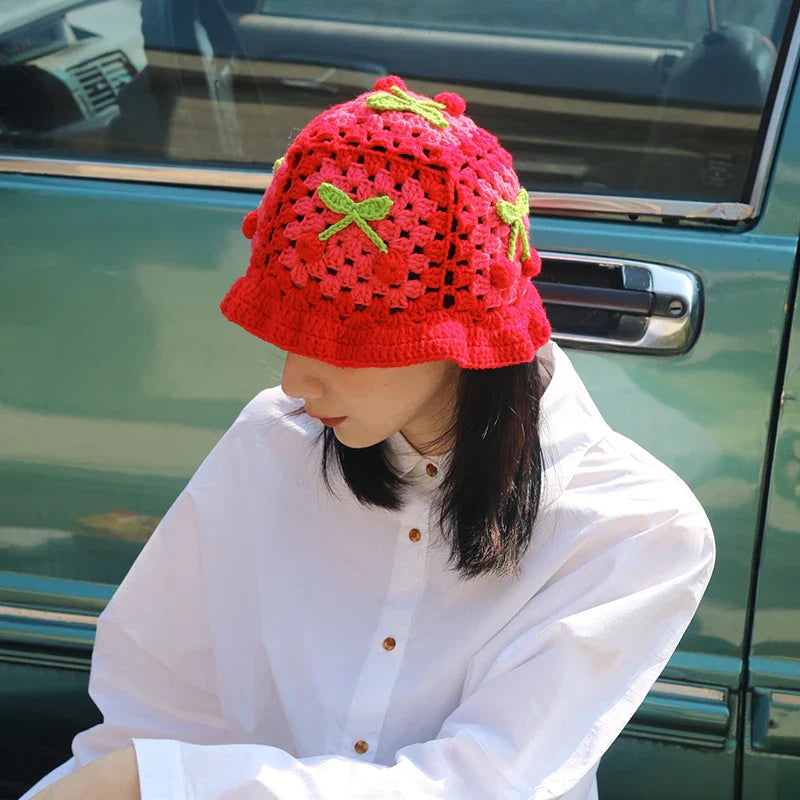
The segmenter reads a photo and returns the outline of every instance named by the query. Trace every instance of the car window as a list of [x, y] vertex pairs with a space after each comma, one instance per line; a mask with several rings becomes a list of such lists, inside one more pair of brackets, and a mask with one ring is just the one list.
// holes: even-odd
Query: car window
[[777, 57], [786, 35], [790, 1], [769, 0], [756, 4], [731, 0], [501, 0], [490, 8], [479, 2], [381, 2], [286, 0], [106, 0], [99, 2], [1, 0], [0, 17], [0, 146], [6, 153], [110, 161], [186, 164], [265, 171], [316, 112], [370, 88], [379, 74], [400, 74], [413, 90], [433, 95], [446, 88], [463, 94], [472, 118], [497, 134], [514, 155], [516, 168], [530, 190], [712, 201], [746, 201], [753, 181]]
[[278, 16], [429, 29], [532, 36], [551, 35], [573, 41], [577, 39], [660, 43], [689, 44], [704, 36], [710, 24], [709, 14], [715, 12], [729, 24], [744, 24], [753, 26], [766, 36], [771, 36], [778, 2], [756, 4], [738, 1], [717, 2], [709, 13], [708, 3], [695, 0], [533, 0], [494, 0], [489, 14], [485, 4], [474, 0], [458, 3], [447, 0], [384, 0], [379, 3], [365, 3], [361, 0], [340, 0], [322, 4], [313, 0], [260, 0], [260, 13]]

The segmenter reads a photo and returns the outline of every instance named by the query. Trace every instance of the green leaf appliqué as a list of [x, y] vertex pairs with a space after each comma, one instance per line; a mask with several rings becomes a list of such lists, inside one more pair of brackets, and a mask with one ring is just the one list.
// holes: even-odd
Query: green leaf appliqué
[[529, 196], [525, 189], [521, 188], [514, 204], [501, 199], [496, 202], [496, 210], [501, 219], [511, 226], [511, 233], [508, 252], [508, 258], [513, 260], [515, 255], [518, 236], [522, 236], [522, 243], [523, 259], [530, 258], [530, 248], [527, 233], [524, 226], [523, 220], [530, 212]]
[[449, 125], [440, 110], [448, 107], [443, 103], [439, 103], [431, 99], [420, 100], [412, 97], [397, 86], [392, 86], [390, 92], [379, 91], [369, 96], [366, 101], [367, 105], [377, 111], [395, 110], [412, 112], [419, 115], [438, 128], [443, 129]]
[[365, 233], [381, 252], [387, 253], [388, 246], [367, 223], [367, 220], [373, 221], [383, 219], [388, 213], [393, 203], [392, 199], [386, 195], [381, 195], [358, 202], [353, 201], [346, 193], [330, 183], [324, 182], [318, 186], [319, 197], [325, 204], [331, 210], [344, 215], [343, 219], [335, 223], [319, 234], [318, 238], [323, 242], [353, 222]]

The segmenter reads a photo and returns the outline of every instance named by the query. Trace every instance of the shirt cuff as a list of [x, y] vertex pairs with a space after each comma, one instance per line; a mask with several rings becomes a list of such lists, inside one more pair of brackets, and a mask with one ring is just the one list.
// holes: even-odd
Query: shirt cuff
[[182, 759], [179, 742], [172, 740], [150, 739], [140, 739], [136, 738], [131, 740], [134, 746], [138, 766], [141, 800], [186, 800], [185, 784], [183, 778]]

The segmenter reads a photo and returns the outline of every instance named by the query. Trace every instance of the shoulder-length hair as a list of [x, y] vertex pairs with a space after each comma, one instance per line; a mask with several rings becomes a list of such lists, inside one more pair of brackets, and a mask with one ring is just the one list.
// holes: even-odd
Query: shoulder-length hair
[[[535, 361], [493, 369], [459, 369], [454, 419], [449, 429], [424, 448], [429, 450], [440, 442], [452, 443], [452, 456], [438, 489], [437, 505], [442, 533], [450, 547], [449, 563], [465, 580], [484, 574], [506, 575], [518, 573], [521, 558], [529, 546], [542, 494], [544, 467], [539, 431], [539, 411], [542, 382]], [[360, 503], [394, 510], [402, 507], [406, 481], [394, 470], [383, 442], [364, 448], [351, 448], [339, 442], [331, 428], [326, 427], [322, 434], [322, 475], [330, 492], [332, 470], [338, 469]]]

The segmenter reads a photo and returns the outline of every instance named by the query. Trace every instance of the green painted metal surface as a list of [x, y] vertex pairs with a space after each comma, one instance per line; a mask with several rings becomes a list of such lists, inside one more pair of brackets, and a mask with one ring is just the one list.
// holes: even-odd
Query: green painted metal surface
[[[3, 206], [12, 210], [0, 220], [0, 236], [12, 245], [6, 256], [0, 334], [8, 344], [3, 369], [16, 377], [0, 386], [3, 446], [1, 511], [4, 526], [66, 532], [69, 537], [43, 535], [24, 552], [23, 541], [5, 547], [6, 568], [81, 580], [118, 581], [141, 544], [90, 532], [75, 522], [76, 518], [124, 507], [143, 514], [162, 515], [174, 496], [249, 397], [279, 379], [280, 354], [224, 320], [216, 307], [225, 290], [246, 265], [248, 244], [238, 231], [241, 216], [256, 198], [229, 193], [19, 177], [2, 181]], [[670, 358], [573, 352], [572, 357], [609, 422], [663, 459], [690, 483], [706, 507], [723, 548], [707, 598], [684, 645], [709, 654], [741, 658], [743, 616], [768, 422], [796, 237], [759, 232], [772, 223], [768, 215], [753, 231], [738, 233], [537, 218], [532, 239], [543, 249], [633, 257], [692, 269], [702, 277], [706, 297], [705, 317], [698, 345], [686, 356]], [[44, 246], [36, 226], [41, 219], [50, 220]]]
[[[244, 403], [261, 388], [279, 380], [280, 354], [224, 320], [216, 307], [226, 289], [247, 264], [248, 244], [238, 231], [240, 219], [256, 198], [212, 192], [10, 177], [2, 188], [3, 204], [13, 212], [0, 221], [0, 237], [15, 244], [4, 269], [8, 279], [0, 335], [13, 343], [5, 366], [19, 378], [0, 386], [5, 458], [0, 465], [0, 507], [7, 536], [3, 569], [79, 581], [118, 582], [135, 556], [142, 542], [85, 528], [77, 520], [122, 508], [143, 515], [159, 517]], [[664, 460], [690, 483], [709, 512], [720, 545], [717, 567], [705, 600], [681, 644], [680, 679], [716, 683], [734, 690], [739, 680], [750, 567], [755, 539], [759, 491], [795, 237], [748, 232], [707, 231], [555, 219], [535, 220], [534, 243], [543, 249], [635, 258], [688, 268], [700, 274], [706, 294], [705, 320], [697, 346], [685, 356], [670, 358], [571, 351], [575, 363], [609, 422]], [[684, 773], [702, 769], [716, 787], [708, 798], [729, 798], [735, 775], [734, 749], [698, 745], [695, 734], [676, 745], [674, 729], [662, 718], [650, 735], [620, 738], [601, 767], [619, 797], [632, 796], [643, 774], [661, 760]], [[629, 753], [633, 745], [640, 770], [634, 774], [621, 767], [618, 752]], [[32, 219], [54, 220], [43, 247]], [[30, 577], [33, 589], [46, 592], [47, 577]], [[719, 730], [719, 717], [698, 723]], [[665, 783], [660, 798], [675, 796]]]
[[[230, 193], [27, 178], [6, 178], [1, 202], [12, 211], [0, 221], [0, 238], [14, 243], [5, 263], [0, 336], [10, 344], [3, 367], [16, 378], [0, 386], [4, 460], [0, 465], [0, 511], [4, 528], [3, 569], [70, 580], [113, 584], [122, 578], [142, 543], [117, 534], [88, 529], [77, 520], [123, 508], [145, 516], [159, 517], [250, 396], [279, 379], [280, 354], [224, 320], [216, 307], [224, 292], [246, 265], [249, 245], [238, 231], [241, 216], [257, 199]], [[573, 360], [610, 423], [664, 460], [690, 483], [707, 509], [719, 542], [718, 564], [705, 600], [682, 642], [681, 678], [707, 683], [704, 658], [715, 659], [714, 681], [734, 690], [739, 680], [750, 566], [755, 539], [758, 498], [795, 237], [750, 231], [739, 233], [538, 218], [533, 241], [542, 249], [637, 258], [688, 268], [700, 274], [706, 294], [705, 320], [696, 348], [684, 356], [672, 358], [573, 352]], [[713, 759], [685, 744], [628, 737], [616, 743], [602, 769], [622, 797], [632, 791], [629, 774], [616, 768], [618, 748], [627, 753], [633, 740], [642, 767], [661, 757], [674, 769], [703, 769], [715, 776], [715, 797], [726, 798], [735, 775], [732, 749], [714, 750]], [[47, 577], [31, 577], [32, 590], [46, 592]], [[38, 232], [42, 220], [48, 220], [46, 237]]]
[[800, 309], [796, 295], [782, 394], [778, 418], [754, 613], [749, 679], [748, 712], [745, 727], [742, 800], [758, 800], [765, 797], [800, 797], [800, 373]]
[[[6, 256], [0, 334], [8, 344], [3, 369], [16, 377], [0, 386], [3, 446], [1, 510], [4, 526], [68, 533], [5, 546], [4, 568], [80, 580], [116, 581], [124, 574], [141, 544], [91, 532], [75, 520], [121, 507], [160, 516], [243, 404], [258, 390], [279, 380], [280, 354], [224, 320], [217, 307], [225, 290], [246, 265], [248, 244], [238, 231], [240, 217], [256, 198], [211, 192], [11, 177], [2, 183], [3, 206], [12, 210], [0, 220], [0, 238], [13, 244]], [[719, 562], [706, 599], [683, 645], [689, 650], [741, 659], [744, 612], [756, 521], [757, 501], [789, 281], [796, 242], [795, 236], [691, 230], [538, 218], [533, 239], [543, 249], [639, 258], [692, 269], [702, 277], [706, 296], [705, 320], [697, 346], [685, 356], [669, 358], [572, 352], [573, 359], [608, 421], [663, 459], [688, 481], [706, 506], [720, 543]], [[44, 243], [35, 226], [43, 219], [51, 220]]]
[[[787, 745], [792, 748], [796, 742], [795, 735], [798, 731], [797, 708], [791, 709], [787, 716], [785, 707], [771, 710], [764, 708], [764, 696], [758, 694], [748, 696], [745, 723], [746, 737], [741, 792], [741, 800], [793, 800], [800, 795], [800, 760], [795, 749], [791, 755], [786, 753]], [[771, 719], [774, 727], [768, 727]], [[763, 747], [768, 744], [769, 750]]]
[[[656, 739], [648, 739], [623, 733], [602, 759], [598, 775], [598, 787], [601, 800], [672, 800], [690, 798], [727, 798], [731, 800], [736, 797], [735, 771], [730, 767], [735, 760], [736, 740], [734, 735], [728, 736], [720, 746], [705, 747]], [[731, 714], [735, 715], [738, 711], [734, 703]], [[762, 800], [772, 800], [772, 796], [764, 795]]]
[[756, 599], [752, 647], [751, 686], [800, 690], [800, 310], [795, 306], [791, 339], [788, 355], [782, 405], [779, 414], [773, 467]]
[[[226, 322], [217, 307], [223, 293], [247, 264], [247, 243], [238, 231], [240, 217], [253, 201], [234, 194], [69, 181], [10, 179], [2, 186], [2, 204], [12, 212], [0, 218], [0, 235], [6, 244], [0, 319], [4, 372], [15, 377], [0, 384], [0, 484], [0, 550], [3, 569], [85, 581], [119, 583], [145, 538], [91, 527], [84, 520], [121, 509], [155, 519], [163, 513], [247, 399], [279, 376], [279, 354]], [[37, 233], [42, 219], [50, 219], [46, 238]]]
[[74, 669], [43, 667], [0, 661], [0, 717], [4, 722], [6, 734], [3, 741], [0, 777], [0, 797], [12, 799], [17, 798], [49, 770], [57, 766], [69, 757], [69, 745], [75, 732], [89, 727], [101, 721], [101, 716], [94, 705], [87, 699], [88, 673]]

